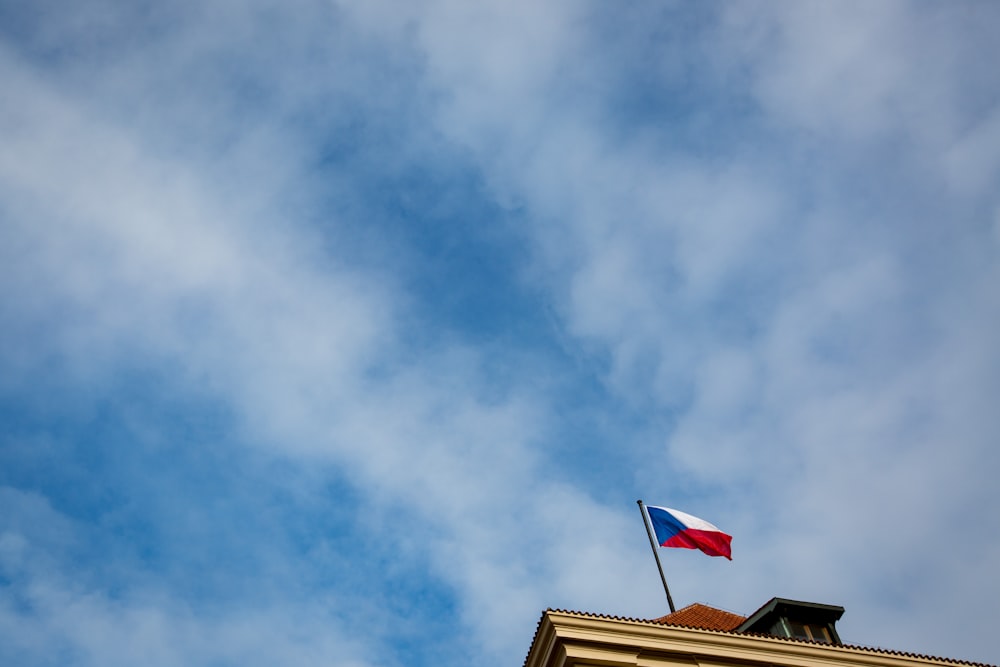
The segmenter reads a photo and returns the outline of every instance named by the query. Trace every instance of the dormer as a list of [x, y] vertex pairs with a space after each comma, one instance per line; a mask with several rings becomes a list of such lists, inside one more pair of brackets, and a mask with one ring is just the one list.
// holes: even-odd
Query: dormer
[[840, 619], [844, 611], [844, 607], [815, 603], [803, 602], [776, 597], [772, 599], [735, 629], [738, 633], [757, 633], [840, 645], [841, 641], [835, 627], [836, 621]]

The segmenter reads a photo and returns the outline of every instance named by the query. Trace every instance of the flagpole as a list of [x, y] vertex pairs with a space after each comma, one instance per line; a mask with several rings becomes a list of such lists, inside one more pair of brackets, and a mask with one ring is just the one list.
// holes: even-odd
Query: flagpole
[[643, 520], [644, 524], [654, 556], [667, 598], [670, 611], [672, 613], [676, 611], [667, 583], [663, 570], [661, 562], [658, 555], [657, 547], [649, 521], [648, 513], [645, 508], [643, 501], [641, 499], [637, 501]]

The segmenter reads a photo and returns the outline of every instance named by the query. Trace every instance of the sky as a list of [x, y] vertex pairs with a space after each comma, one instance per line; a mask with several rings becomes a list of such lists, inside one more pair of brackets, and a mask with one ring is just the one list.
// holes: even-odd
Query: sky
[[682, 549], [660, 549], [674, 600], [749, 614], [775, 596], [845, 606], [838, 631], [847, 643], [990, 663], [1000, 663], [994, 627], [1000, 588], [1000, 409], [1000, 5], [994, 2], [516, 2], [276, 0], [0, 2], [0, 663], [15, 665], [323, 665], [377, 667], [522, 664], [542, 610], [557, 608], [646, 619], [666, 614], [666, 602], [635, 500], [677, 508], [714, 523], [733, 537], [733, 562]]

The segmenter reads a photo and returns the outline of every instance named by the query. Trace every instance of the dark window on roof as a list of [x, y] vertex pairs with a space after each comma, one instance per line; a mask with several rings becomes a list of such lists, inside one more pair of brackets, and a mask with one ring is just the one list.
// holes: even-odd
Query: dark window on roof
[[803, 623], [789, 620], [787, 623], [787, 630], [788, 636], [795, 638], [827, 643], [831, 643], [831, 636], [829, 630], [825, 625], [810, 623]]
[[760, 632], [781, 637], [788, 637], [817, 642], [837, 644], [841, 643], [834, 624], [841, 616], [844, 610], [838, 606], [802, 602], [780, 598], [773, 598], [737, 628], [737, 632]]

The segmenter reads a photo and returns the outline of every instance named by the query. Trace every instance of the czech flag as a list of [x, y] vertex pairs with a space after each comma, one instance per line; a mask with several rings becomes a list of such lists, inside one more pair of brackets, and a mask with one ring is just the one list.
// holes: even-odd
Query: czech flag
[[660, 546], [698, 549], [710, 556], [724, 556], [731, 561], [731, 536], [724, 533], [711, 523], [677, 510], [663, 507], [645, 506], [658, 542]]

